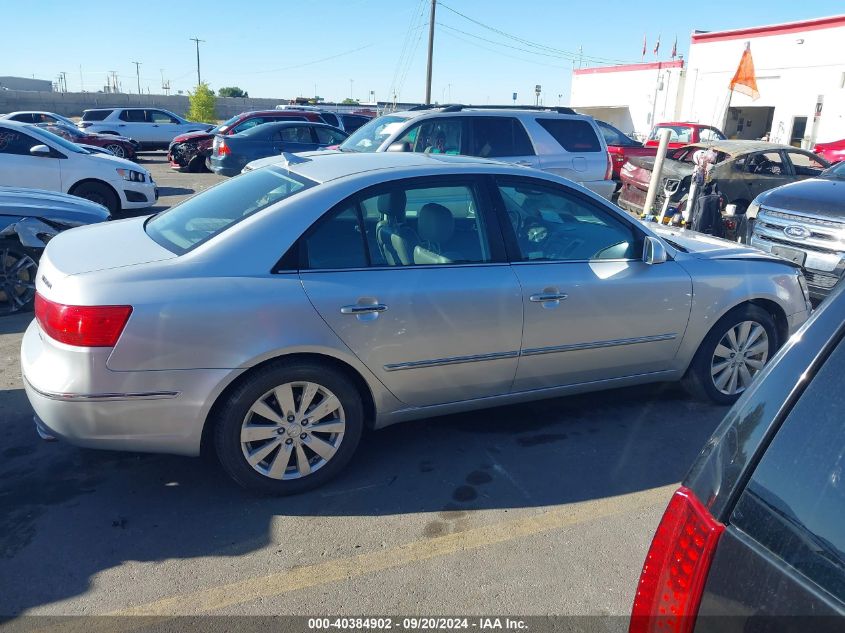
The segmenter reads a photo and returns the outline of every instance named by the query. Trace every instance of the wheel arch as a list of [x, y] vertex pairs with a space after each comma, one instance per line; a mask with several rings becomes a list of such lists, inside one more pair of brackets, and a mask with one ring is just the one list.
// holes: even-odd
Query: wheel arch
[[68, 192], [71, 196], [76, 194], [72, 193], [79, 187], [84, 184], [91, 183], [106, 186], [116, 197], [119, 203], [122, 207], [122, 200], [118, 191], [109, 182], [96, 178], [83, 178], [72, 185], [68, 188]]
[[265, 367], [281, 361], [290, 362], [311, 362], [329, 366], [343, 373], [353, 382], [361, 396], [364, 413], [364, 425], [369, 429], [373, 429], [377, 411], [374, 394], [370, 385], [365, 378], [357, 369], [347, 362], [334, 356], [318, 352], [294, 352], [269, 358], [254, 365], [234, 376], [217, 395], [204, 419], [200, 443], [200, 453], [205, 456], [214, 454], [213, 439], [213, 434], [218, 412], [230, 393], [257, 371]]

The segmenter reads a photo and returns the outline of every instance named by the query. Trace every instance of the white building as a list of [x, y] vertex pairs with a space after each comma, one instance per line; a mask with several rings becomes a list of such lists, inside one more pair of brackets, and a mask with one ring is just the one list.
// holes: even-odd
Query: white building
[[[773, 141], [807, 147], [815, 143], [845, 139], [845, 25], [845, 15], [727, 31], [693, 32], [686, 66], [681, 62], [660, 62], [573, 70], [571, 105], [580, 111], [611, 122], [624, 131], [644, 135], [648, 133], [654, 122], [687, 121], [709, 124], [721, 128], [730, 138], [757, 139], [767, 136]], [[738, 92], [729, 92], [729, 84], [736, 71], [746, 44], [750, 45], [759, 96], [757, 100]]]
[[612, 124], [627, 134], [646, 136], [655, 122], [675, 121], [678, 117], [683, 89], [684, 61], [680, 60], [578, 69], [573, 70], [570, 105], [579, 111]]

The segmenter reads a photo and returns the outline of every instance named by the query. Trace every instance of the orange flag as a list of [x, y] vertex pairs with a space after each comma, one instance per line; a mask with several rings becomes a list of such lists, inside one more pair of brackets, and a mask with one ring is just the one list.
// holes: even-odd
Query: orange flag
[[748, 43], [742, 55], [741, 60], [736, 72], [729, 85], [730, 90], [735, 90], [750, 97], [754, 100], [758, 99], [760, 95], [757, 86], [753, 61], [750, 49], [750, 43]]

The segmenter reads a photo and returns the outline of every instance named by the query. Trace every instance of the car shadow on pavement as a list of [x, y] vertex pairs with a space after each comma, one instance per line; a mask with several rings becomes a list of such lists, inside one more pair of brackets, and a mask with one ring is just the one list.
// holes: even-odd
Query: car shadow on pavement
[[33, 312], [28, 311], [0, 316], [0, 335], [21, 333], [25, 331], [34, 317]]
[[510, 406], [413, 422], [367, 434], [352, 464], [328, 486], [294, 497], [272, 498], [245, 492], [232, 483], [212, 460], [93, 451], [38, 440], [31, 423], [31, 411], [22, 390], [0, 391], [0, 586], [5, 587], [0, 604], [0, 615], [11, 615], [87, 592], [94, 575], [128, 561], [159, 561], [205, 557], [233, 557], [266, 547], [271, 541], [271, 523], [301, 517], [339, 517], [433, 513], [419, 538], [437, 536], [454, 529], [444, 517], [457, 511], [543, 507], [609, 497], [679, 482], [727, 410], [689, 400], [675, 385], [657, 385]]

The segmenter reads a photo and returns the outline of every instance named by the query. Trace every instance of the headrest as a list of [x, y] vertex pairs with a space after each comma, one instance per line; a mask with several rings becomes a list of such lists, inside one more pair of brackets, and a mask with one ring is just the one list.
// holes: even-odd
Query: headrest
[[396, 223], [404, 222], [406, 215], [406, 193], [402, 190], [398, 190], [378, 196], [377, 205], [378, 211], [390, 221]]
[[421, 208], [418, 215], [418, 234], [422, 241], [440, 244], [448, 241], [452, 237], [454, 230], [454, 218], [450, 210], [442, 205], [434, 203], [428, 203]]

